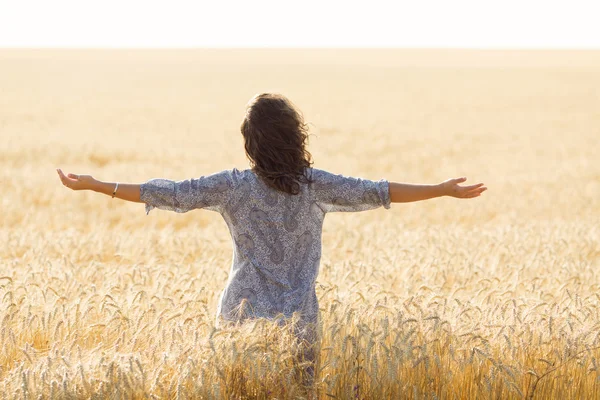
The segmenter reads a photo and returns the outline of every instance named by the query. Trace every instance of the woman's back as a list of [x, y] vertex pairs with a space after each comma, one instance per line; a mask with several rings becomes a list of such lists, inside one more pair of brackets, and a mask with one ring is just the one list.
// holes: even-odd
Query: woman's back
[[231, 233], [233, 248], [233, 260], [228, 282], [219, 302], [217, 316], [232, 321], [260, 317], [271, 318], [281, 314], [287, 317], [298, 311], [303, 322], [315, 322], [318, 315], [318, 307], [315, 288], [321, 254], [321, 236], [323, 220], [326, 213], [340, 211], [346, 212], [368, 210], [383, 206], [390, 209], [388, 180], [375, 181], [333, 174], [316, 168], [306, 168], [305, 173], [312, 182], [300, 184], [300, 192], [296, 195], [281, 192], [270, 187], [250, 169], [240, 171], [235, 168], [207, 176], [175, 182], [163, 179], [152, 179], [142, 184], [140, 190], [140, 199], [145, 202], [147, 214], [154, 207], [179, 212], [202, 208], [220, 212], [227, 224]]

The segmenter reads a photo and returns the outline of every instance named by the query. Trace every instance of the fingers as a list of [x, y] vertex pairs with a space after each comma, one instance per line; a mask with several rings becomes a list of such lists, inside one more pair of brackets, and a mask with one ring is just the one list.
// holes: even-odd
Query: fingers
[[461, 189], [468, 191], [478, 188], [484, 185], [483, 183], [479, 183], [474, 185], [461, 187]]
[[[63, 171], [59, 168], [58, 167], [57, 172], [63, 184], [63, 185], [68, 187], [71, 188], [69, 185], [75, 182], [75, 180], [68, 177], [64, 175]], [[69, 174], [69, 176], [73, 175], [74, 174]]]
[[472, 190], [466, 192], [460, 197], [467, 198], [471, 198], [480, 196], [486, 189], [487, 191], [487, 187], [479, 187]]
[[64, 174], [61, 169], [57, 169], [57, 172], [60, 178], [64, 185], [65, 181], [66, 183], [67, 178]]
[[68, 177], [69, 177], [73, 179], [79, 180], [77, 179], [79, 179], [79, 175], [74, 174], [70, 173], [69, 172]]
[[459, 186], [459, 183], [465, 182], [468, 179], [465, 177], [456, 178], [447, 180], [444, 183], [449, 190], [451, 196], [459, 198], [471, 198], [479, 196], [488, 188], [484, 186], [484, 183], [480, 183], [472, 185], [466, 186]]

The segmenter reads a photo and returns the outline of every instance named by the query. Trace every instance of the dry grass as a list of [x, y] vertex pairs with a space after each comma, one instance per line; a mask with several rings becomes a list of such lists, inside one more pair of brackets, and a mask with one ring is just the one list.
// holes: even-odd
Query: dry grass
[[54, 169], [90, 174], [103, 181], [140, 182], [153, 177], [183, 179], [234, 167], [247, 168], [238, 127], [247, 101], [257, 91], [279, 91], [291, 97], [312, 124], [311, 150], [319, 168], [374, 179], [432, 183], [460, 175], [490, 187], [482, 197], [470, 201], [444, 198], [354, 214], [331, 214], [325, 219], [323, 251], [318, 289], [324, 324], [318, 387], [320, 399], [600, 398], [600, 145], [600, 52], [354, 51], [0, 51], [1, 208], [0, 243], [0, 398], [297, 398], [305, 395], [295, 380], [294, 346], [271, 325], [258, 323], [235, 329], [214, 330], [214, 312], [231, 263], [231, 239], [220, 215], [205, 210], [179, 214], [156, 210], [146, 217], [142, 204], [127, 203], [91, 192], [71, 192], [61, 185]]

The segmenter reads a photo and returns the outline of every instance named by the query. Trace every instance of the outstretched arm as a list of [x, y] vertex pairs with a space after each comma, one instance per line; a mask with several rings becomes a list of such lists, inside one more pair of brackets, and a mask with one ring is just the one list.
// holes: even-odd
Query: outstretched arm
[[[116, 182], [104, 182], [96, 180], [90, 175], [82, 175], [72, 174], [64, 175], [61, 169], [57, 169], [57, 172], [63, 184], [67, 187], [73, 190], [91, 190], [108, 195], [112, 197], [113, 192], [116, 186]], [[118, 188], [115, 194], [115, 197], [128, 201], [142, 203], [140, 199], [140, 184], [133, 184], [119, 183]]]
[[439, 184], [409, 184], [405, 183], [389, 182], [390, 202], [411, 202], [429, 199], [444, 196], [449, 196], [459, 198], [471, 198], [480, 196], [483, 191], [487, 190], [483, 183], [467, 186], [459, 186], [459, 183], [466, 182], [466, 177], [449, 179]]

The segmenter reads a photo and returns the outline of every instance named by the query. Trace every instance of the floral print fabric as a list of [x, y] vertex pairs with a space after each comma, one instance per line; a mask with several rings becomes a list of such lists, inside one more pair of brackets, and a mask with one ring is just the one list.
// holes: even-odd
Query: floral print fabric
[[210, 175], [178, 181], [158, 178], [148, 180], [140, 186], [140, 200], [145, 203], [146, 215], [154, 208], [182, 213], [195, 209], [205, 209], [219, 212], [227, 224], [231, 235], [233, 247], [233, 259], [228, 281], [220, 297], [217, 313], [217, 320], [237, 321], [257, 317], [273, 318], [279, 315], [291, 317], [294, 312], [300, 313], [300, 319], [304, 324], [317, 322], [319, 310], [315, 288], [321, 255], [321, 236], [324, 217], [328, 212], [358, 212], [382, 207], [390, 209], [390, 199], [388, 181], [384, 179], [377, 181], [334, 174], [321, 169], [307, 168], [305, 173], [314, 181], [310, 184], [302, 183], [299, 195], [292, 195], [270, 188], [251, 169], [241, 170], [234, 168]]

